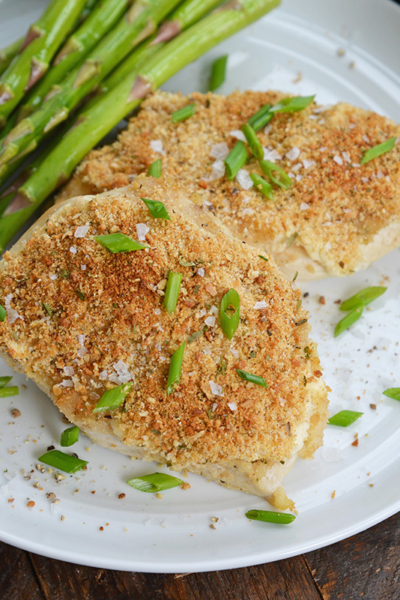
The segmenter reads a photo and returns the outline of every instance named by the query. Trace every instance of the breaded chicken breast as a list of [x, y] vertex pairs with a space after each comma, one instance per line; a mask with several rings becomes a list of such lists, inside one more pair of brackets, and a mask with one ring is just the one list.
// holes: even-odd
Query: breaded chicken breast
[[[0, 325], [0, 354], [11, 366], [33, 379], [63, 413], [96, 443], [135, 457], [167, 464], [174, 470], [188, 469], [227, 487], [270, 498], [283, 509], [289, 505], [279, 486], [298, 456], [309, 459], [321, 444], [327, 417], [327, 394], [315, 345], [309, 338], [310, 327], [300, 301], [300, 292], [281, 275], [273, 261], [260, 259], [257, 251], [226, 233], [210, 213], [204, 213], [191, 195], [170, 184], [140, 175], [131, 186], [94, 196], [81, 196], [51, 208], [8, 253], [0, 263], [0, 303], [6, 307], [7, 317]], [[233, 287], [240, 296], [240, 321], [233, 339], [228, 339], [221, 328], [220, 305], [224, 294]], [[94, 238], [118, 232], [147, 244], [148, 248], [112, 254]], [[106, 391], [129, 382], [134, 382], [121, 407], [94, 413], [94, 409]], [[170, 315], [163, 306], [169, 272], [183, 275], [176, 309]], [[172, 355], [186, 341], [181, 376], [171, 393], [165, 392]], [[153, 217], [141, 198], [164, 202], [171, 220]], [[241, 379], [236, 369], [264, 378], [267, 388]]]
[[[271, 253], [282, 270], [291, 278], [297, 270], [301, 279], [348, 275], [364, 268], [400, 244], [400, 146], [364, 165], [359, 165], [365, 151], [395, 136], [400, 136], [400, 128], [387, 118], [343, 103], [330, 107], [313, 105], [298, 113], [276, 114], [271, 122], [258, 136], [265, 150], [265, 157], [283, 168], [291, 177], [294, 185], [288, 190], [275, 187], [273, 202], [254, 187], [249, 177], [250, 172], [262, 173], [255, 158], [247, 163], [234, 181], [228, 181], [224, 173], [223, 160], [242, 134], [239, 128], [266, 103], [274, 104], [284, 96], [274, 92], [236, 92], [228, 96], [194, 94], [189, 97], [158, 92], [144, 102], [138, 115], [131, 119], [128, 127], [114, 144], [91, 152], [78, 168], [73, 178], [61, 194], [61, 199], [84, 193], [95, 193], [127, 185], [137, 173], [145, 172], [154, 160], [162, 158], [163, 174], [183, 184], [189, 192], [197, 191], [196, 202], [216, 215], [234, 235], [264, 252]], [[194, 101], [197, 114], [182, 122], [173, 124], [170, 117], [173, 112]]]

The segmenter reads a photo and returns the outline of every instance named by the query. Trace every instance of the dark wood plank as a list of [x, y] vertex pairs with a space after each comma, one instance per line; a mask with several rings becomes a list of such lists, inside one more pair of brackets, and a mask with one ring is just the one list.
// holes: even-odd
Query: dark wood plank
[[28, 554], [24, 551], [0, 542], [0, 598], [6, 600], [45, 600], [41, 592], [30, 562]]
[[400, 600], [400, 512], [398, 514], [380, 524], [337, 544], [306, 554], [305, 558], [309, 564], [310, 570], [319, 588], [324, 600], [353, 600], [361, 598], [368, 600]]
[[297, 557], [288, 560], [255, 567], [199, 574], [191, 574], [183, 576], [118, 572], [79, 566], [34, 555], [30, 556], [45, 596], [49, 600], [96, 600], [100, 598], [112, 598], [112, 600], [129, 600], [137, 598], [141, 600], [203, 600], [207, 598], [222, 600], [322, 600], [303, 558]]

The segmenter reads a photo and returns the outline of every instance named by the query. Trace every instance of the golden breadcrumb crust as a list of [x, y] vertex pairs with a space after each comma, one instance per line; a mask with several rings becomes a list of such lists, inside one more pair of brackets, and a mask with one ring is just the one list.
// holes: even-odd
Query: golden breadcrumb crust
[[[326, 423], [326, 387], [320, 387], [322, 375], [315, 346], [310, 340], [307, 314], [301, 307], [299, 291], [282, 277], [273, 262], [260, 259], [256, 250], [222, 233], [209, 213], [204, 214], [174, 187], [140, 176], [129, 188], [78, 198], [57, 207], [29, 232], [28, 241], [21, 240], [0, 263], [0, 302], [8, 307], [8, 318], [0, 324], [0, 352], [18, 363], [28, 376], [52, 391], [53, 401], [71, 420], [100, 432], [110, 427], [124, 444], [142, 447], [174, 466], [270, 458], [284, 461], [302, 448], [317, 404], [321, 423]], [[93, 237], [119, 231], [137, 240], [137, 224], [146, 224], [148, 249], [114, 255], [98, 244]], [[123, 406], [111, 413], [93, 415], [93, 409], [104, 391], [116, 386], [115, 378], [123, 369], [135, 382]], [[231, 342], [223, 334], [218, 313], [222, 296], [233, 286], [241, 297], [240, 326]], [[162, 304], [169, 270], [183, 274], [177, 309], [170, 317]], [[171, 355], [186, 340], [181, 381], [172, 395], [165, 392]], [[164, 201], [172, 221], [153, 218], [140, 197]], [[236, 367], [265, 378], [269, 389], [244, 381], [236, 375]], [[318, 398], [311, 391], [317, 382], [320, 390]]]
[[[189, 97], [158, 92], [144, 102], [138, 115], [131, 119], [127, 130], [123, 132], [116, 143], [91, 152], [78, 168], [72, 180], [60, 195], [65, 198], [84, 193], [95, 193], [127, 185], [135, 174], [145, 171], [154, 160], [161, 156], [164, 174], [182, 182], [190, 190], [200, 191], [200, 203], [208, 202], [208, 206], [235, 235], [264, 251], [271, 252], [281, 264], [286, 265], [291, 259], [286, 247], [293, 242], [290, 255], [297, 249], [300, 259], [304, 250], [310, 259], [306, 265], [309, 277], [313, 277], [314, 269], [312, 262], [323, 267], [322, 272], [337, 276], [350, 274], [395, 247], [400, 241], [400, 146], [361, 167], [360, 162], [364, 152], [370, 148], [400, 134], [400, 129], [388, 118], [342, 103], [326, 109], [315, 104], [298, 113], [276, 115], [266, 129], [258, 133], [262, 146], [277, 152], [281, 159], [272, 157], [294, 180], [290, 191], [275, 187], [273, 201], [268, 200], [254, 188], [244, 190], [236, 180], [230, 182], [223, 176], [213, 181], [208, 181], [215, 158], [209, 157], [213, 146], [224, 141], [231, 150], [237, 140], [230, 133], [236, 130], [265, 103], [275, 104], [284, 94], [272, 92], [235, 92], [228, 96], [193, 94]], [[376, 234], [395, 221], [397, 230], [390, 231], [390, 240], [378, 240], [378, 246], [366, 262], [363, 257], [366, 245], [372, 244]], [[180, 123], [171, 123], [171, 113], [194, 101], [198, 110], [195, 115]], [[244, 168], [249, 172], [262, 173], [257, 163], [253, 158]], [[164, 154], [153, 151], [150, 141], [162, 141]]]

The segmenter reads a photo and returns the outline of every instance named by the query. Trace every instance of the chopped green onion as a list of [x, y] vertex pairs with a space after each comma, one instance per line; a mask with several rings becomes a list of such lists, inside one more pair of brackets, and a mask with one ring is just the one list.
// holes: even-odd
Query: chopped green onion
[[185, 120], [192, 116], [196, 113], [196, 104], [192, 103], [172, 113], [171, 118], [172, 123], [177, 123]]
[[62, 447], [66, 447], [70, 446], [74, 444], [78, 441], [79, 437], [79, 433], [80, 431], [78, 426], [73, 426], [63, 431], [61, 435], [61, 439], [60, 444]]
[[389, 388], [383, 392], [384, 395], [395, 400], [400, 401], [400, 388]]
[[108, 411], [118, 408], [122, 404], [129, 392], [134, 382], [129, 382], [116, 387], [111, 389], [104, 392], [100, 400], [93, 410], [93, 413], [97, 413], [101, 412]]
[[215, 60], [212, 66], [210, 79], [209, 86], [209, 91], [213, 91], [220, 87], [224, 83], [226, 76], [226, 69], [227, 65], [228, 55], [225, 55]]
[[144, 249], [149, 247], [145, 244], [142, 244], [132, 239], [124, 234], [119, 233], [115, 233], [106, 235], [98, 236], [94, 238], [101, 246], [113, 253], [117, 253], [135, 251]]
[[[220, 308], [220, 317], [222, 329], [226, 337], [230, 340], [232, 339], [238, 327], [240, 318], [240, 299], [239, 295], [235, 289], [231, 288], [222, 298]], [[230, 315], [227, 311], [229, 311]]]
[[175, 310], [177, 305], [179, 293], [180, 288], [182, 279], [182, 274], [170, 271], [169, 275], [165, 294], [164, 299], [164, 306], [167, 311], [171, 316]]
[[44, 302], [42, 304], [43, 308], [47, 313], [50, 317], [51, 316], [53, 315], [53, 311], [50, 306], [50, 305]]
[[4, 322], [5, 318], [7, 314], [6, 310], [1, 304], [0, 306], [0, 321], [3, 322]]
[[244, 380], [261, 386], [267, 388], [269, 387], [264, 378], [247, 372], [239, 369], [236, 369], [236, 373]]
[[156, 493], [179, 486], [183, 484], [183, 480], [177, 478], [167, 474], [155, 472], [155, 473], [136, 478], [133, 478], [127, 481], [129, 485], [140, 491], [150, 493]]
[[174, 390], [174, 385], [180, 381], [184, 350], [185, 350], [186, 342], [184, 342], [174, 353], [171, 358], [169, 371], [167, 383], [167, 395], [171, 394]]
[[341, 427], [347, 427], [355, 422], [359, 418], [364, 414], [362, 412], [358, 412], [347, 410], [342, 410], [327, 420], [329, 424]]
[[257, 189], [262, 192], [262, 194], [266, 196], [268, 199], [273, 200], [273, 193], [272, 186], [262, 178], [262, 177], [255, 173], [251, 173], [250, 176], [256, 189]]
[[247, 121], [250, 126], [252, 126], [255, 132], [259, 131], [263, 127], [269, 123], [273, 117], [274, 112], [273, 114], [270, 110], [271, 104], [266, 104], [258, 111], [251, 117]]
[[[277, 165], [272, 162], [265, 160], [260, 160], [259, 163], [262, 170], [271, 180], [274, 183], [280, 187], [286, 190], [290, 189], [292, 186], [292, 180], [289, 176], [281, 167]], [[272, 175], [274, 172], [278, 174], [277, 176]]]
[[382, 286], [371, 286], [363, 289], [344, 302], [340, 306], [340, 310], [345, 311], [350, 311], [355, 308], [358, 308], [360, 305], [364, 307], [366, 306], [379, 297], [388, 289]]
[[161, 201], [157, 201], [145, 198], [141, 198], [149, 210], [152, 216], [159, 219], [171, 220], [167, 210], [165, 206]]
[[258, 160], [262, 160], [264, 156], [264, 151], [260, 141], [259, 140], [254, 129], [248, 124], [243, 124], [241, 129], [250, 147], [253, 154]]
[[2, 388], [8, 383], [12, 380], [13, 377], [11, 376], [4, 376], [0, 377], [0, 388]]
[[19, 390], [18, 386], [10, 386], [8, 387], [1, 387], [0, 390], [0, 398], [8, 397], [17, 395], [19, 394]]
[[288, 239], [287, 237], [286, 244], [287, 248], [290, 248], [293, 244], [294, 242], [297, 238], [299, 234], [297, 233], [299, 232], [294, 232]]
[[228, 155], [224, 162], [225, 163], [227, 179], [231, 181], [234, 179], [238, 172], [245, 164], [248, 156], [246, 148], [243, 142], [239, 140], [235, 145]]
[[260, 256], [258, 257], [264, 260], [265, 261], [269, 261], [269, 259], [261, 255], [257, 255]]
[[378, 145], [377, 145], [365, 152], [360, 162], [361, 166], [362, 165], [390, 151], [394, 146], [396, 142], [396, 137], [393, 137], [388, 140]]
[[150, 166], [148, 170], [148, 176], [152, 176], [156, 178], [160, 177], [162, 173], [162, 162], [161, 158], [159, 158], [154, 161]]
[[311, 96], [305, 97], [297, 96], [299, 97], [293, 97], [285, 98], [270, 108], [270, 112], [276, 113], [277, 112], [281, 113], [298, 112], [306, 108], [314, 101], [315, 95]]
[[76, 292], [78, 296], [81, 301], [85, 301], [86, 297], [86, 296], [81, 290], [77, 289], [76, 288]]
[[88, 462], [75, 457], [57, 450], [53, 450], [48, 452], [41, 456], [38, 460], [54, 468], [65, 472], [71, 474], [76, 472], [84, 468], [88, 463]]
[[359, 306], [354, 309], [340, 321], [338, 323], [335, 328], [334, 333], [334, 337], [337, 337], [347, 329], [361, 318], [363, 312], [364, 306]]
[[296, 518], [293, 514], [270, 511], [252, 509], [245, 513], [245, 515], [248, 519], [271, 523], [284, 524], [289, 524], [293, 522]]

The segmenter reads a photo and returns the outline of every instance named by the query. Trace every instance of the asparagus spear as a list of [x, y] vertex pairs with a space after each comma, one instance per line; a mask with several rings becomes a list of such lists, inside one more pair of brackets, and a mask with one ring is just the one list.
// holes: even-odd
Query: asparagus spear
[[179, 0], [152, 0], [150, 4], [147, 0], [137, 0], [117, 25], [88, 55], [82, 65], [76, 67], [64, 80], [60, 85], [59, 90], [48, 99], [33, 113], [27, 118], [22, 120], [9, 134], [3, 141], [0, 147], [0, 167], [29, 148], [34, 150], [43, 134], [47, 132], [67, 118], [73, 108], [90, 93], [113, 68], [137, 45], [144, 39], [153, 33], [157, 25], [174, 6], [178, 4]]
[[227, 38], [245, 27], [279, 5], [280, 0], [242, 0], [229, 3], [191, 27], [167, 44], [142, 67], [139, 74], [130, 74], [116, 87], [105, 95], [92, 107], [80, 115], [74, 125], [36, 171], [20, 188], [7, 209], [7, 214], [0, 221], [0, 250], [4, 248], [25, 222], [43, 202], [48, 195], [68, 179], [73, 170], [91, 148], [103, 138], [105, 134], [136, 107], [147, 94], [158, 87], [178, 71]]
[[49, 64], [58, 48], [71, 29], [81, 12], [86, 0], [52, 0], [42, 17], [34, 24], [30, 28], [18, 54], [0, 78], [0, 127], [4, 126], [7, 117], [17, 105], [23, 96], [44, 74], [48, 68]]
[[1, 50], [0, 51], [0, 75], [3, 74], [19, 51], [21, 47], [23, 42], [23, 38], [20, 38]]
[[[144, 42], [125, 60], [112, 73], [102, 84], [98, 95], [106, 93], [117, 85], [124, 78], [135, 70], [142, 64], [149, 59], [162, 47], [164, 43], [172, 39], [177, 35], [199, 20], [209, 12], [221, 4], [221, 0], [186, 0], [183, 4], [178, 7], [160, 27], [157, 33]], [[97, 101], [98, 96], [95, 96], [90, 103], [93, 104]]]
[[88, 53], [115, 24], [122, 16], [132, 0], [106, 0], [96, 6], [85, 21], [69, 38], [56, 56], [50, 69], [39, 83], [31, 92], [19, 111], [19, 119], [26, 117], [38, 107], [54, 85], [59, 83]]

